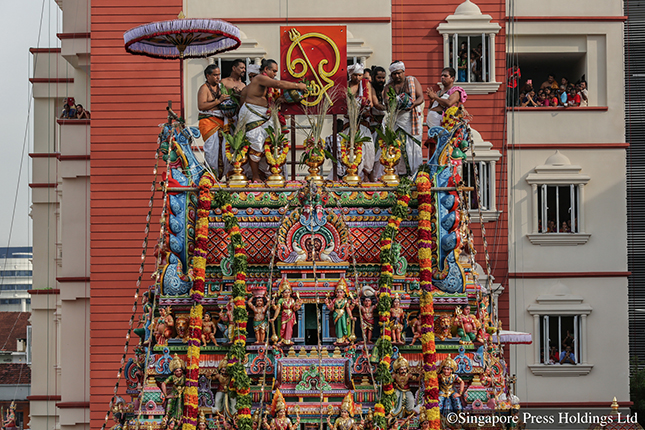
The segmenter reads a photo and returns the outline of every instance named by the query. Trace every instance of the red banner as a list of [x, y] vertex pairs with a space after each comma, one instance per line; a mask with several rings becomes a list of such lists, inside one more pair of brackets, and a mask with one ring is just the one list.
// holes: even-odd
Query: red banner
[[280, 79], [295, 82], [306, 82], [310, 89], [301, 103], [292, 103], [283, 105], [284, 112], [288, 114], [302, 114], [303, 107], [313, 109], [322, 108], [325, 98], [332, 104], [327, 114], [346, 114], [347, 70], [347, 33], [346, 26], [281, 26], [280, 53], [281, 66]]

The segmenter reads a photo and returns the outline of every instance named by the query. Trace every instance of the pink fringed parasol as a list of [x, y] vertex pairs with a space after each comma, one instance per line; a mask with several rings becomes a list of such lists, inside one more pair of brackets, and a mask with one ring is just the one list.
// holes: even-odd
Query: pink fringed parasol
[[183, 118], [183, 58], [201, 58], [236, 49], [241, 45], [239, 28], [222, 20], [212, 19], [175, 19], [175, 20], [156, 22], [142, 25], [131, 29], [124, 33], [125, 48], [127, 52], [137, 55], [143, 55], [155, 58], [180, 59], [180, 80], [181, 114]]

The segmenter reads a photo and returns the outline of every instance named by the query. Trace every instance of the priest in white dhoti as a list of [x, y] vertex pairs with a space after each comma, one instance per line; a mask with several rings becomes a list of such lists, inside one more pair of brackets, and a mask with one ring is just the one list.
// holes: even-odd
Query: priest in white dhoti
[[[389, 66], [390, 78], [384, 89], [384, 103], [387, 104], [387, 100], [389, 88], [393, 88], [397, 98], [398, 108], [396, 122], [396, 131], [400, 131], [405, 137], [405, 152], [402, 148], [401, 159], [397, 167], [399, 175], [414, 176], [422, 163], [422, 153], [421, 142], [418, 138], [422, 133], [422, 123], [419, 119], [419, 115], [414, 110], [424, 102], [423, 95], [419, 81], [414, 77], [405, 75], [405, 64], [400, 61], [395, 61]], [[383, 174], [383, 166], [378, 163], [375, 169], [377, 179]], [[376, 156], [377, 161], [380, 157], [380, 149]]]

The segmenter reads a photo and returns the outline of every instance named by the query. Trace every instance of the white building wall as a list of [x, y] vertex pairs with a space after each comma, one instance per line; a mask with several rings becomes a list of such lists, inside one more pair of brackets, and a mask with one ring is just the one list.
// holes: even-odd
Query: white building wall
[[[529, 406], [544, 403], [558, 404], [565, 408], [569, 405], [596, 402], [606, 403], [606, 410], [614, 395], [622, 405], [629, 400], [627, 286], [626, 176], [625, 166], [623, 22], [613, 19], [587, 21], [561, 18], [583, 16], [609, 17], [622, 15], [622, 1], [545, 1], [513, 0], [514, 10], [507, 10], [507, 15], [521, 17], [554, 17], [553, 21], [543, 20], [520, 20], [506, 27], [508, 53], [527, 54], [569, 53], [584, 56], [591, 109], [515, 110], [507, 112], [509, 217], [509, 272], [514, 273], [509, 281], [510, 305], [510, 329], [528, 332], [533, 335], [533, 345], [511, 347], [510, 365], [517, 378], [517, 393], [523, 403]], [[578, 174], [589, 177], [582, 195], [584, 232], [590, 235], [586, 243], [574, 244], [540, 244], [531, 242], [529, 235], [536, 232], [536, 207], [531, 184], [526, 179], [557, 150], [569, 159], [571, 165], [580, 166]], [[572, 309], [586, 309], [585, 329], [578, 339], [583, 362], [578, 365], [540, 365], [540, 323], [535, 309], [558, 308], [549, 313], [556, 316]], [[538, 88], [542, 82], [533, 82]]]

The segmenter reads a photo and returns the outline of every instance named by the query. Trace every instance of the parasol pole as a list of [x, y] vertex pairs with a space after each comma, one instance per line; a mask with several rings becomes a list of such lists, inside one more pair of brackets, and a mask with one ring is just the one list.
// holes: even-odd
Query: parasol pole
[[184, 96], [183, 98], [184, 87], [183, 89], [184, 60], [184, 52], [187, 46], [182, 45], [178, 45], [179, 54], [180, 68], [180, 117], [185, 121]]

